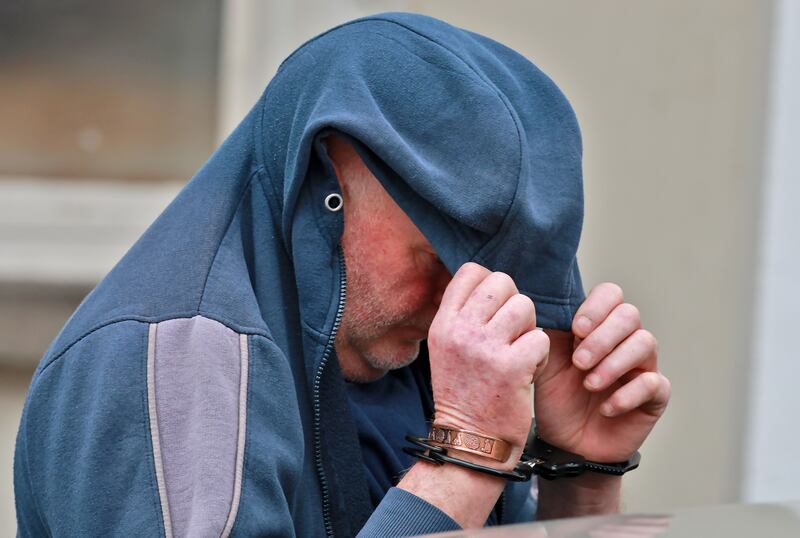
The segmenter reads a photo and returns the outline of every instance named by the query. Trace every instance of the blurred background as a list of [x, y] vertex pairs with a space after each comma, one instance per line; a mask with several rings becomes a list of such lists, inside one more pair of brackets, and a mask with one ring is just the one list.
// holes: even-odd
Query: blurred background
[[417, 11], [492, 37], [527, 56], [559, 84], [573, 104], [584, 132], [586, 216], [580, 256], [586, 288], [607, 280], [620, 283], [660, 342], [662, 367], [673, 383], [672, 405], [643, 448], [642, 468], [626, 477], [625, 511], [656, 511], [719, 503], [800, 499], [800, 467], [792, 464], [800, 444], [796, 357], [800, 294], [800, 146], [800, 2], [789, 0], [604, 0], [519, 1], [193, 0], [110, 2], [99, 0], [16, 0], [0, 3], [0, 535], [11, 535], [15, 529], [11, 470], [14, 439], [28, 383], [39, 358], [80, 300], [116, 262], [258, 98], [282, 59], [303, 41], [341, 21], [386, 10]]

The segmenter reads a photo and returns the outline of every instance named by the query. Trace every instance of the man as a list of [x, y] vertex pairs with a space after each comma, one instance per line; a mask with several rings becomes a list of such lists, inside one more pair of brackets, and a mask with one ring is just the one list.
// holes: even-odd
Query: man
[[[401, 451], [405, 434], [426, 435], [427, 419], [441, 426], [470, 431], [506, 442], [510, 452], [500, 462], [455, 450], [460, 459], [508, 471], [518, 460], [530, 426], [532, 381], [539, 434], [550, 443], [602, 463], [628, 459], [642, 443], [669, 400], [669, 382], [658, 372], [655, 342], [616, 285], [599, 285], [584, 299], [575, 257], [582, 219], [580, 140], [573, 112], [554, 84], [524, 58], [492, 41], [419, 15], [385, 14], [347, 23], [306, 43], [286, 60], [256, 106], [189, 184], [79, 308], [48, 350], [34, 376], [20, 427], [15, 460], [15, 488], [20, 535], [309, 536], [399, 536], [531, 519], [535, 513], [526, 487], [452, 464], [414, 463]], [[540, 483], [538, 518], [608, 512], [618, 509], [620, 478], [588, 473], [577, 478]]]

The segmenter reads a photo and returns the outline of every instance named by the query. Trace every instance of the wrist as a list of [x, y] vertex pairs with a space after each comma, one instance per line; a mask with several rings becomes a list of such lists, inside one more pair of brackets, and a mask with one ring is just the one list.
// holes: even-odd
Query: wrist
[[510, 443], [502, 439], [488, 435], [484, 433], [460, 428], [444, 423], [434, 421], [429, 431], [428, 442], [451, 452], [450, 456], [479, 465], [489, 466], [495, 469], [507, 472], [513, 470], [522, 453], [522, 447], [515, 447]]
[[617, 513], [620, 509], [622, 482], [623, 477], [587, 472], [577, 477], [553, 480], [539, 479], [539, 505], [537, 519], [548, 519]]
[[[442, 510], [463, 528], [478, 528], [483, 526], [504, 488], [506, 481], [502, 479], [448, 464], [439, 465], [423, 461], [419, 461], [408, 471], [397, 486], [411, 493]], [[479, 463], [482, 458], [464, 453], [463, 459]]]
[[[489, 465], [498, 469], [506, 471], [513, 470], [520, 460], [524, 449], [531, 423], [529, 418], [526, 423], [528, 428], [517, 428], [514, 432], [505, 431], [501, 428], [477, 425], [472, 421], [466, 420], [454, 413], [444, 413], [437, 409], [433, 421], [433, 425], [451, 429], [472, 432], [485, 437], [499, 439], [505, 444], [507, 457], [501, 462], [488, 460], [480, 458], [473, 462], [484, 465]], [[473, 459], [461, 458], [465, 451], [451, 452], [456, 457], [473, 461]]]

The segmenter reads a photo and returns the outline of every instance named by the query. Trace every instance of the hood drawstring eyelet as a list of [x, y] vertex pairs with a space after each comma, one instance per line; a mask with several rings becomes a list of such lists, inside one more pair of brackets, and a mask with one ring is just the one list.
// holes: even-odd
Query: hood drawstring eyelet
[[341, 195], [337, 193], [332, 193], [325, 197], [324, 202], [325, 206], [329, 211], [333, 212], [337, 212], [341, 210], [343, 206], [343, 199]]

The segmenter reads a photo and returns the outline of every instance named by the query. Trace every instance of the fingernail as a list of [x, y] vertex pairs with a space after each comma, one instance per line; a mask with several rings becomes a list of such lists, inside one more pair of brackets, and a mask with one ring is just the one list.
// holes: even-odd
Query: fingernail
[[590, 365], [591, 359], [591, 354], [588, 350], [584, 349], [580, 349], [575, 352], [574, 356], [573, 361], [577, 366], [582, 368], [586, 368]]
[[601, 414], [607, 417], [611, 417], [614, 416], [615, 412], [614, 407], [610, 404], [606, 403], [601, 406], [600, 410]]
[[588, 375], [585, 380], [585, 384], [589, 387], [594, 388], [598, 387], [600, 383], [600, 377], [598, 374], [594, 373], [589, 375]]
[[588, 317], [584, 316], [579, 316], [575, 323], [575, 327], [581, 334], [585, 334], [589, 332], [592, 326], [592, 322]]

